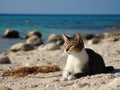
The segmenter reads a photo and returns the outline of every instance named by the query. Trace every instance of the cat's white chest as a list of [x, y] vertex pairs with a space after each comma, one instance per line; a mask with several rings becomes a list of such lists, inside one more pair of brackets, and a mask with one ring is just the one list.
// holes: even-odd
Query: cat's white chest
[[88, 54], [87, 53], [84, 49], [79, 53], [68, 55], [67, 62], [66, 67], [65, 65], [65, 70], [66, 70], [72, 73], [77, 73], [82, 72], [82, 70], [84, 66], [88, 61]]

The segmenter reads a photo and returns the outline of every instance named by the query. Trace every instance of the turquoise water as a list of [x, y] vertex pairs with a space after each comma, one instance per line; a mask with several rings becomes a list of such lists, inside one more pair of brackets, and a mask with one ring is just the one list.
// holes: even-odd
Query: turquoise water
[[[5, 30], [8, 28], [16, 30], [20, 32], [20, 36], [23, 37], [26, 35], [29, 30], [33, 29], [37, 30], [41, 32], [43, 36], [43, 39], [47, 38], [47, 36], [53, 33], [60, 34], [64, 33], [67, 34], [73, 34], [79, 32], [83, 34], [94, 33], [103, 34], [101, 33], [108, 32], [119, 32], [119, 30], [117, 31], [114, 30], [114, 31], [106, 29], [106, 28], [114, 26], [120, 26], [120, 15], [20, 15], [0, 14], [0, 36], [2, 36]], [[4, 42], [1, 44], [0, 45], [0, 52], [5, 50], [3, 49], [7, 47], [8, 47], [22, 40], [3, 40], [1, 37], [0, 42]]]
[[34, 29], [39, 31], [44, 35], [48, 35], [52, 33], [59, 33], [57, 34], [66, 33], [74, 33], [78, 32], [85, 33], [99, 33], [108, 32], [110, 31], [105, 29], [108, 27], [115, 26], [120, 26], [120, 15], [6, 15], [2, 14], [4, 15], [0, 15], [0, 35], [2, 35], [4, 31], [8, 28], [18, 30], [22, 36], [26, 35], [26, 34], [30, 29]]

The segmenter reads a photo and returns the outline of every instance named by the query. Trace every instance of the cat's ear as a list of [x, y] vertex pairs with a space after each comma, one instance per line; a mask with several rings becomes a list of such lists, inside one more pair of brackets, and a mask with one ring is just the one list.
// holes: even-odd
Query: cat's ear
[[76, 34], [74, 39], [77, 41], [82, 41], [82, 37], [80, 33], [78, 33]]
[[65, 42], [68, 38], [68, 36], [64, 34], [62, 34], [64, 40]]

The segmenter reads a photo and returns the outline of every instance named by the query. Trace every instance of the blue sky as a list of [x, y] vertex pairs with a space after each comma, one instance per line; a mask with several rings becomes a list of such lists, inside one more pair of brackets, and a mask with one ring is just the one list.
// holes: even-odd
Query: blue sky
[[24, 14], [120, 14], [120, 0], [0, 0], [0, 13], [7, 13]]

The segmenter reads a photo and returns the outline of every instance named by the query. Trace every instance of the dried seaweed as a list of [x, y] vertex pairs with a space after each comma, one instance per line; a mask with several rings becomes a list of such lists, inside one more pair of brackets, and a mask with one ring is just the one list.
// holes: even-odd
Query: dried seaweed
[[52, 65], [54, 66], [39, 66], [27, 67], [23, 67], [19, 68], [16, 70], [9, 70], [4, 72], [2, 76], [9, 76], [22, 77], [26, 76], [30, 74], [44, 73], [54, 72], [59, 71], [60, 71], [60, 68], [56, 65]]

